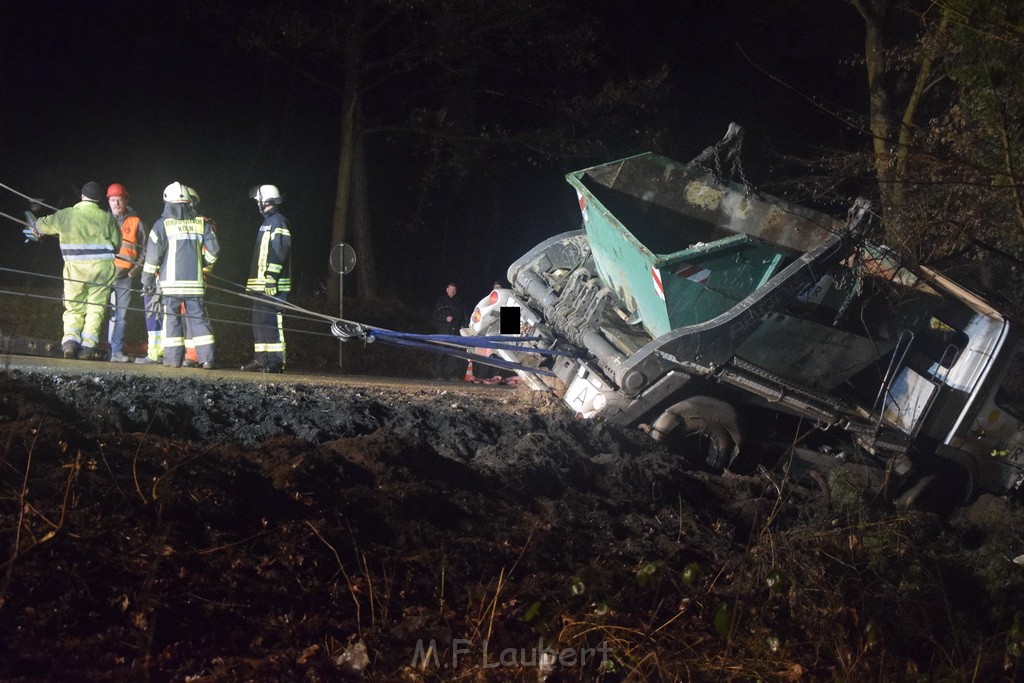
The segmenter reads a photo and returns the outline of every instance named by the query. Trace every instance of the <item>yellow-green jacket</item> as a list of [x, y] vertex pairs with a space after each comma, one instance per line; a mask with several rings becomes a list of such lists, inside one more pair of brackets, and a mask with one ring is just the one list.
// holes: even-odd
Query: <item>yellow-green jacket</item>
[[121, 235], [116, 222], [111, 214], [104, 210], [95, 202], [83, 200], [73, 206], [60, 210], [53, 214], [39, 218], [36, 225], [41, 234], [58, 235], [62, 255], [65, 261], [113, 260], [115, 253], [121, 248]]

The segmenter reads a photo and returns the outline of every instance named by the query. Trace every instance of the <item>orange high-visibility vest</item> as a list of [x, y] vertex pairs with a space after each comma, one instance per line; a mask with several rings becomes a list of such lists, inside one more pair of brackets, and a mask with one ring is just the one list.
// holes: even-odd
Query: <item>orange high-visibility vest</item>
[[138, 257], [140, 217], [133, 215], [126, 217], [121, 225], [120, 229], [122, 238], [122, 243], [119, 251], [115, 257], [115, 264], [118, 269], [130, 269], [135, 263]]

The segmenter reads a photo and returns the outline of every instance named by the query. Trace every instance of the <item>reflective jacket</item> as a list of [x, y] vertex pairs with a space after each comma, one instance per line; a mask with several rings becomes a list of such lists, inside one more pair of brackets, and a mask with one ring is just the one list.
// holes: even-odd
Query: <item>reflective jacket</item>
[[276, 284], [278, 291], [283, 293], [291, 291], [291, 235], [287, 219], [275, 208], [265, 215], [257, 237], [246, 287], [247, 291], [262, 292], [267, 284]]
[[121, 246], [115, 257], [115, 265], [117, 269], [116, 278], [128, 277], [133, 267], [138, 263], [141, 268], [140, 255], [144, 250], [146, 237], [145, 226], [139, 217], [131, 207], [126, 207], [126, 213], [122, 216], [114, 216], [119, 225], [121, 234]]
[[219, 253], [219, 246], [211, 221], [197, 215], [193, 207], [183, 203], [167, 203], [161, 217], [155, 221], [146, 245], [143, 278], [144, 285], [158, 275], [161, 294], [176, 297], [202, 297], [205, 293], [203, 268], [214, 265]]
[[103, 209], [95, 202], [83, 200], [73, 206], [62, 209], [53, 214], [39, 218], [36, 225], [41, 234], [59, 235], [61, 253], [65, 261], [92, 260], [112, 260], [121, 243], [121, 235], [112, 215]]

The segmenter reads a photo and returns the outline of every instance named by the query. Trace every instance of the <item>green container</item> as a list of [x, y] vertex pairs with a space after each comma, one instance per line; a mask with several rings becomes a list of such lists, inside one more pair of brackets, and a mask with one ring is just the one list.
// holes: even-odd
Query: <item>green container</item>
[[694, 164], [682, 164], [654, 154], [646, 153], [567, 174], [566, 179], [577, 190], [585, 227], [599, 275], [653, 338], [675, 329], [708, 322], [735, 306], [804, 252], [816, 246], [841, 227], [830, 217], [772, 197], [750, 195], [743, 187], [717, 180], [706, 169]]

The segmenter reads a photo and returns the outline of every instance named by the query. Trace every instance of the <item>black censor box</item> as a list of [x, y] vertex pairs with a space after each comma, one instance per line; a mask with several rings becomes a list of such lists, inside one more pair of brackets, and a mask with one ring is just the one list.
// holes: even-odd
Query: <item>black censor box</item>
[[518, 335], [521, 330], [520, 318], [521, 310], [518, 306], [502, 306], [500, 309], [500, 324], [499, 333], [503, 335]]

